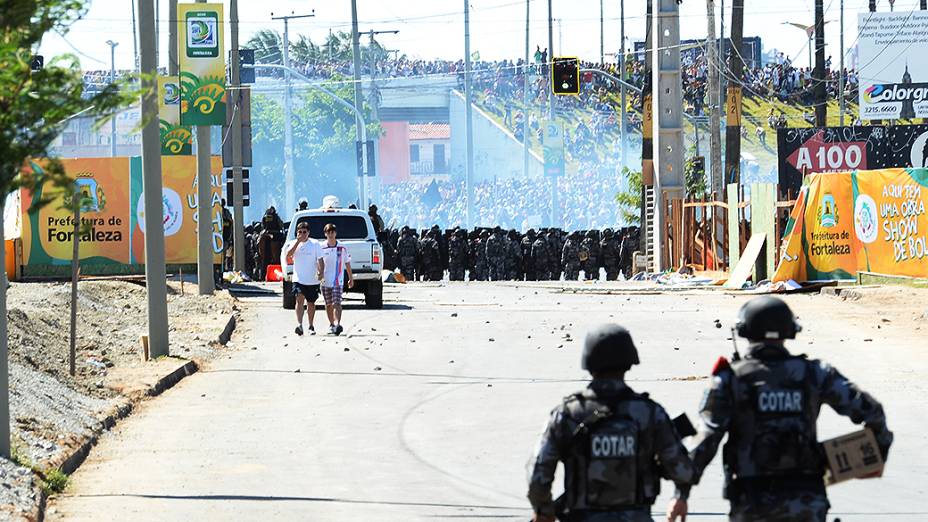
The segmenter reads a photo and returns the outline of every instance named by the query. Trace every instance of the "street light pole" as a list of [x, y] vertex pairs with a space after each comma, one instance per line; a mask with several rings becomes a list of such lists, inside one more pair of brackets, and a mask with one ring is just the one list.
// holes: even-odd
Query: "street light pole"
[[282, 48], [283, 60], [285, 68], [284, 119], [284, 165], [285, 187], [285, 204], [287, 213], [293, 212], [296, 207], [295, 184], [295, 177], [293, 163], [292, 118], [292, 106], [291, 77], [289, 67], [289, 20], [293, 19], [313, 17], [315, 14], [303, 15], [297, 15], [273, 16], [272, 12], [272, 20], [283, 20], [284, 26]]
[[465, 71], [464, 75], [465, 87], [465, 117], [466, 151], [465, 186], [466, 197], [465, 222], [467, 229], [474, 227], [473, 180], [474, 172], [473, 139], [472, 102], [472, 79], [470, 45], [470, 27], [469, 0], [464, 0], [464, 35]]
[[[358, 110], [362, 110], [361, 75], [360, 48], [358, 27], [357, 4], [357, 0], [351, 0], [352, 30], [352, 47], [354, 90], [354, 99], [355, 105]], [[356, 160], [360, 163], [357, 170], [359, 174], [357, 181], [359, 198], [358, 203], [360, 208], [366, 208], [366, 180], [363, 166], [366, 155], [366, 144], [362, 137], [364, 134], [363, 123], [360, 118], [356, 118], [356, 138], [361, 144], [362, 150], [365, 152]]]
[[620, 85], [621, 119], [620, 130], [621, 156], [621, 165], [623, 168], [627, 166], [626, 151], [627, 100], [625, 83], [626, 79], [626, 75], [625, 54], [626, 50], [625, 45], [625, 23], [624, 0], [620, 0], [620, 52], [619, 57], [620, 77], [622, 81]]
[[[555, 124], [556, 112], [554, 107], [555, 99], [551, 82], [553, 63], [553, 21], [552, 0], [548, 0], [548, 42], [549, 48], [547, 69], [548, 67], [548, 77], [549, 121]], [[557, 176], [550, 176], [550, 192], [551, 202], [550, 227], [558, 227], [557, 211], [558, 207], [558, 195]]]
[[[111, 50], [111, 67], [110, 82], [111, 84], [115, 83], [115, 48], [119, 43], [107, 39], [106, 44], [110, 46]], [[116, 126], [116, 117], [114, 116], [111, 120], [111, 134], [110, 138], [111, 144], [111, 157], [115, 157], [117, 154], [116, 139], [117, 135]]]
[[840, 103], [839, 126], [845, 126], [845, 113], [846, 109], [845, 94], [844, 46], [844, 0], [840, 0], [840, 26], [839, 49], [839, 95]]
[[529, 90], [530, 84], [529, 79], [530, 69], [529, 64], [530, 42], [530, 4], [531, 0], [526, 0], [525, 44], [525, 52], [523, 70], [523, 108], [522, 112], [523, 118], [522, 132], [523, 136], [523, 180], [528, 180], [529, 172], [529, 147], [529, 108]]

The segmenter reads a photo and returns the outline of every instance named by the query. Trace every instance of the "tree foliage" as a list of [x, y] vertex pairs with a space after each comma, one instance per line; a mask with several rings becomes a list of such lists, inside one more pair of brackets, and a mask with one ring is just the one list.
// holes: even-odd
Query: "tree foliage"
[[[77, 114], [100, 118], [101, 123], [117, 111], [138, 99], [139, 90], [130, 88], [128, 83], [109, 85], [94, 96], [85, 96], [79, 63], [73, 55], [60, 56], [48, 61], [42, 70], [32, 73], [30, 64], [33, 52], [44, 34], [50, 31], [64, 34], [72, 23], [84, 14], [84, 2], [79, 0], [47, 0], [13, 1], [0, 1], [0, 195], [4, 196], [18, 187], [34, 188], [47, 181], [63, 187], [71, 183], [61, 164], [49, 156], [49, 150], [56, 137], [62, 132], [70, 118]], [[47, 158], [41, 169], [21, 171], [28, 161]]]
[[628, 181], [628, 190], [616, 194], [615, 199], [620, 209], [621, 214], [625, 222], [634, 225], [640, 225], [640, 217], [641, 195], [643, 185], [642, 174], [640, 170], [635, 171], [623, 166], [622, 174]]
[[[356, 127], [354, 113], [327, 94], [317, 89], [299, 90], [295, 93], [292, 114], [292, 135], [294, 147], [294, 169], [296, 173], [296, 194], [319, 202], [324, 195], [335, 194], [343, 201], [353, 201], [356, 197], [356, 162], [355, 153]], [[255, 163], [261, 165], [257, 182], [254, 187], [256, 193], [262, 193], [269, 201], [260, 204], [283, 201], [284, 151], [284, 114], [282, 96], [255, 95], [253, 99], [252, 120], [253, 144]], [[337, 77], [326, 87], [344, 101], [353, 104], [353, 84]], [[369, 140], [383, 132], [377, 123], [369, 123], [366, 129]], [[370, 109], [366, 104], [362, 109], [366, 120], [370, 120]]]

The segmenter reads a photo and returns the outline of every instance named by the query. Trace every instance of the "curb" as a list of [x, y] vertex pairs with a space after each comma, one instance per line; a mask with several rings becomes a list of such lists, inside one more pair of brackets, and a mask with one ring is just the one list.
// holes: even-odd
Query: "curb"
[[[93, 434], [86, 438], [72, 452], [61, 458], [47, 463], [46, 469], [58, 469], [65, 474], [70, 475], [79, 468], [99, 440], [100, 436], [115, 427], [118, 421], [129, 416], [136, 405], [146, 398], [155, 397], [176, 385], [185, 378], [199, 371], [199, 366], [194, 360], [189, 360], [170, 373], [159, 378], [157, 382], [146, 390], [144, 394], [133, 398], [125, 397], [104, 415], [98, 419], [99, 423]], [[34, 509], [27, 516], [26, 521], [43, 522], [47, 505], [47, 496], [41, 486], [37, 485], [36, 489], [38, 501]], [[236, 314], [234, 310], [219, 337], [219, 341], [223, 346], [228, 343], [237, 325]]]

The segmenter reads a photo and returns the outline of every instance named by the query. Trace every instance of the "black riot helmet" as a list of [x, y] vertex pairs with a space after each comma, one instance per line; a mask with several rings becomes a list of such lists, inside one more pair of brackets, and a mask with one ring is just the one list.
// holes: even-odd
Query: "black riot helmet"
[[640, 363], [637, 350], [627, 329], [616, 324], [603, 324], [590, 330], [585, 339], [582, 361], [582, 368], [592, 373], [617, 372], [624, 372], [629, 370], [632, 366]]
[[794, 339], [797, 333], [802, 329], [796, 320], [794, 315], [786, 303], [781, 299], [770, 296], [762, 296], [750, 300], [741, 308], [735, 328], [739, 335], [753, 341], [775, 340]]

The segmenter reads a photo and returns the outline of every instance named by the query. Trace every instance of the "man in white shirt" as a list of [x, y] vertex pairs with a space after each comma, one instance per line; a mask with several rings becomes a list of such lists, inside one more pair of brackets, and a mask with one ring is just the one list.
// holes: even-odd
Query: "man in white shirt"
[[351, 257], [346, 247], [336, 241], [336, 226], [331, 223], [325, 225], [324, 230], [327, 241], [321, 245], [322, 249], [320, 261], [323, 272], [321, 288], [325, 302], [327, 315], [330, 322], [330, 334], [339, 335], [343, 330], [340, 323], [342, 311], [342, 293], [344, 282], [344, 274], [347, 273], [347, 287], [352, 288], [354, 283], [350, 263]]
[[293, 284], [292, 290], [296, 299], [296, 315], [298, 324], [295, 330], [296, 334], [302, 336], [303, 332], [302, 323], [305, 299], [308, 322], [308, 329], [311, 336], [315, 334], [313, 323], [315, 312], [315, 303], [319, 294], [319, 279], [322, 269], [320, 244], [309, 236], [309, 227], [307, 222], [301, 222], [297, 226], [295, 239], [285, 245], [287, 263], [293, 266], [292, 280]]

